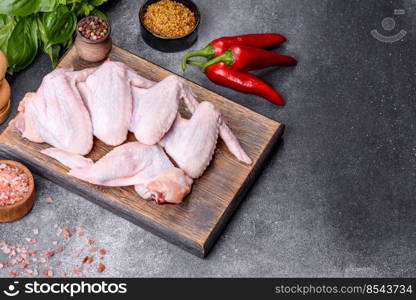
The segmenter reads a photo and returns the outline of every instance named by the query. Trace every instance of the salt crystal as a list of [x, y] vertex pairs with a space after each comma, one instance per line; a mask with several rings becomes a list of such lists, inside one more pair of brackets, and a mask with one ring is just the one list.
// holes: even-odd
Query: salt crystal
[[82, 269], [78, 268], [76, 269], [74, 269], [73, 272], [74, 273], [78, 275], [82, 274]]
[[104, 264], [100, 263], [99, 264], [97, 270], [98, 273], [102, 273], [105, 269], [106, 268]]
[[29, 190], [29, 179], [24, 172], [24, 171], [18, 168], [14, 168], [6, 164], [2, 164], [2, 168], [0, 168], [0, 207], [11, 205], [15, 203], [24, 199], [26, 195]]
[[65, 239], [69, 239], [70, 235], [70, 234], [67, 228], [66, 227], [62, 229], [62, 234], [64, 238]]

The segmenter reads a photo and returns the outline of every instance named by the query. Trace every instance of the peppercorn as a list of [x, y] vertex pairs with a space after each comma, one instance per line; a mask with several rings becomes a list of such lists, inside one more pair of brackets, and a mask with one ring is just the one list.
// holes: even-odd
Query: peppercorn
[[103, 19], [98, 17], [88, 17], [83, 20], [82, 20], [78, 26], [78, 30], [82, 36], [88, 39], [93, 40], [99, 40], [105, 37], [108, 31], [109, 26], [106, 20]]

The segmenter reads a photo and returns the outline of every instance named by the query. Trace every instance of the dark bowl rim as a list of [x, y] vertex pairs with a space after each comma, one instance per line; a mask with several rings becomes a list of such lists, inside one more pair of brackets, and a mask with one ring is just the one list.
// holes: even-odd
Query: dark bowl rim
[[[111, 33], [112, 29], [111, 23], [110, 23], [108, 19], [106, 19], [96, 16], [86, 16], [78, 21], [76, 27], [76, 32], [77, 36], [87, 43], [94, 44], [102, 43], [103, 42], [107, 40]], [[108, 30], [105, 36], [102, 38], [98, 40], [91, 40], [85, 37], [78, 31], [79, 24], [84, 20], [89, 18], [98, 18], [103, 20], [109, 25]]]
[[[155, 33], [145, 26], [142, 19], [143, 11], [150, 1], [155, 1], [153, 0], [146, 0], [142, 5], [139, 11], [139, 20], [141, 25], [153, 36], [162, 40], [170, 41], [175, 40], [179, 40], [185, 38], [186, 38], [194, 33], [198, 28], [200, 23], [201, 17], [200, 11], [198, 6], [192, 1], [190, 0], [186, 0], [193, 4], [196, 10], [197, 14], [197, 20], [196, 24], [192, 30], [188, 33], [185, 35], [177, 37], [171, 38], [162, 36]], [[171, 0], [173, 1], [181, 3], [185, 5], [186, 7], [186, 4], [182, 2], [180, 1], [182, 0]]]

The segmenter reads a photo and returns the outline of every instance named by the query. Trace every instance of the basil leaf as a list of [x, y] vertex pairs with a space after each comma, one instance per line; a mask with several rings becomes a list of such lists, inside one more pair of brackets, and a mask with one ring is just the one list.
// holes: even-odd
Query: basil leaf
[[107, 17], [104, 13], [97, 9], [94, 9], [90, 14], [90, 15], [99, 17], [105, 19], [107, 19]]
[[27, 16], [37, 12], [45, 12], [52, 11], [56, 8], [58, 4], [58, 0], [0, 0], [0, 14], [6, 14], [12, 16]]
[[101, 5], [108, 1], [109, 0], [90, 0], [89, 3], [94, 6], [96, 7]]
[[64, 5], [60, 5], [55, 11], [51, 12], [41, 13], [37, 18], [39, 34], [39, 37], [42, 43], [42, 48], [44, 52], [48, 54], [54, 67], [57, 64], [60, 50], [62, 46], [69, 48], [72, 44], [74, 34], [76, 27], [77, 20], [75, 14]]
[[83, 0], [59, 0], [59, 4], [61, 4], [66, 5], [71, 4], [75, 2], [79, 2]]
[[59, 0], [62, 1], [73, 1], [72, 3], [71, 10], [74, 11], [77, 16], [84, 16], [95, 15], [100, 17], [104, 17], [104, 13], [100, 14], [100, 12], [96, 13], [95, 11], [95, 7], [100, 5], [108, 1], [109, 0]]
[[88, 16], [92, 12], [95, 7], [94, 6], [87, 3], [82, 3], [80, 7], [78, 9], [76, 13], [79, 16]]
[[28, 17], [19, 19], [11, 35], [7, 45], [7, 51], [6, 51], [9, 64], [8, 72], [12, 74], [21, 70], [25, 68], [32, 63], [37, 54], [38, 46], [37, 28], [37, 24], [35, 16]]
[[14, 17], [9, 16], [5, 15], [0, 15], [0, 50], [2, 50], [5, 54], [7, 57], [7, 49], [8, 41], [16, 25], [16, 21]]

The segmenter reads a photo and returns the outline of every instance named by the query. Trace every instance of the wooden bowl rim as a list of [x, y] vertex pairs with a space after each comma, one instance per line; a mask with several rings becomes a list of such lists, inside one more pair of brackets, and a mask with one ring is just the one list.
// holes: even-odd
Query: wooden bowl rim
[[10, 113], [11, 103], [10, 98], [7, 104], [7, 105], [2, 108], [0, 108], [0, 118], [9, 111]]
[[3, 206], [5, 207], [0, 207], [0, 210], [7, 209], [12, 209], [19, 206], [23, 203], [29, 200], [32, 195], [34, 191], [34, 179], [32, 174], [28, 168], [26, 166], [19, 162], [11, 160], [0, 160], [0, 164], [5, 164], [13, 166], [18, 168], [24, 171], [24, 173], [28, 176], [29, 180], [29, 190], [23, 199], [11, 205]]
[[[0, 81], [0, 91], [1, 89], [5, 89], [9, 90], [7, 92], [6, 102], [4, 103], [0, 103], [0, 111], [5, 111], [5, 109], [9, 106], [10, 106], [11, 88], [10, 84], [9, 83], [6, 78], [5, 78]], [[0, 93], [1, 95], [1, 91]]]

